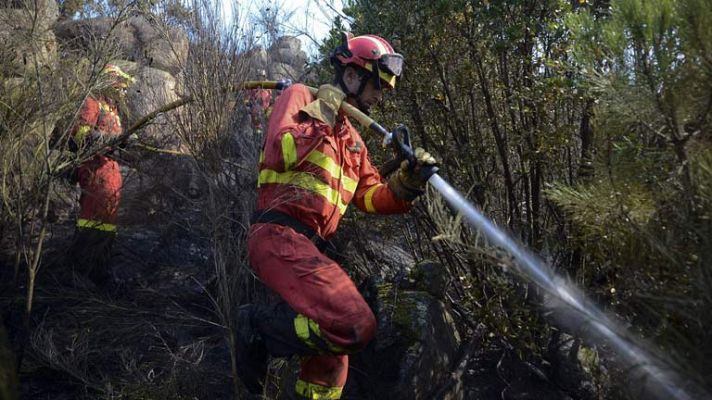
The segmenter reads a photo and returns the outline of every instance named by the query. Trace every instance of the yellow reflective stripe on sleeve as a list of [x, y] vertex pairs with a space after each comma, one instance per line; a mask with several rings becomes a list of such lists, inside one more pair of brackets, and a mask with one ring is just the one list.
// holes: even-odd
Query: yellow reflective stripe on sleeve
[[294, 324], [297, 335], [302, 341], [310, 347], [322, 353], [324, 349], [321, 349], [312, 341], [310, 332], [312, 332], [324, 342], [328, 347], [330, 352], [337, 354], [344, 354], [348, 352], [345, 349], [332, 343], [322, 336], [319, 326], [317, 322], [299, 313], [295, 318]]
[[315, 176], [308, 173], [293, 171], [289, 171], [281, 173], [273, 170], [264, 169], [259, 172], [258, 185], [270, 183], [287, 184], [295, 186], [318, 194], [325, 198], [328, 202], [337, 207], [343, 216], [348, 206], [347, 204], [343, 204], [339, 191], [330, 187], [328, 184], [320, 180]]
[[359, 182], [345, 175], [344, 175], [340, 166], [330, 157], [323, 153], [316, 150], [314, 150], [308, 154], [306, 160], [315, 165], [316, 165], [329, 172], [332, 177], [336, 178], [340, 178], [340, 181], [343, 188], [350, 193], [354, 193]]
[[85, 138], [90, 132], [92, 128], [90, 125], [81, 125], [77, 130], [74, 135], [74, 137], [75, 141], [80, 142], [84, 140]]
[[376, 210], [373, 204], [373, 196], [375, 192], [379, 187], [383, 186], [383, 184], [377, 184], [368, 189], [368, 190], [365, 194], [364, 199], [365, 207], [367, 212], [370, 213], [376, 213]]
[[283, 135], [281, 142], [282, 153], [284, 165], [286, 171], [290, 170], [296, 165], [297, 159], [297, 151], [295, 142], [293, 136], [288, 132]]
[[117, 232], [117, 227], [115, 224], [103, 223], [99, 221], [84, 219], [81, 218], [77, 220], [77, 227], [94, 229], [109, 232]]
[[315, 350], [320, 351], [316, 344], [311, 341], [310, 337], [309, 328], [310, 322], [313, 322], [305, 316], [299, 313], [294, 320], [294, 324], [297, 337], [309, 347]]
[[343, 389], [342, 387], [329, 387], [311, 383], [298, 379], [296, 383], [296, 391], [298, 395], [311, 400], [337, 400], [341, 398]]
[[[262, 164], [265, 158], [265, 153], [263, 149], [259, 154], [258, 165], [258, 167]], [[257, 187], [258, 189], [261, 185], [258, 177]]]

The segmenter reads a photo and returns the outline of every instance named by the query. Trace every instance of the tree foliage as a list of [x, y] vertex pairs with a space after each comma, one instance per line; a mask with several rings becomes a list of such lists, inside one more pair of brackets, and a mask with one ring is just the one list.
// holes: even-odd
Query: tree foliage
[[[703, 0], [535, 1], [415, 1], [351, 0], [346, 10], [355, 34], [374, 33], [389, 39], [406, 59], [406, 71], [395, 94], [379, 109], [378, 118], [389, 126], [401, 121], [410, 127], [418, 144], [442, 157], [441, 174], [482, 207], [485, 213], [533, 248], [542, 251], [557, 270], [577, 280], [605, 308], [613, 310], [665, 350], [666, 359], [699, 382], [710, 381], [708, 318], [703, 310], [709, 309], [712, 265], [710, 257], [710, 146], [712, 3]], [[532, 288], [513, 280], [492, 264], [502, 262], [495, 249], [489, 249], [466, 229], [438, 237], [449, 239], [434, 242], [427, 255], [446, 259], [450, 273], [457, 279], [454, 296], [470, 301], [471, 317], [483, 321], [526, 354], [544, 354], [544, 332], [551, 327], [534, 313], [522, 309], [521, 297], [528, 299], [527, 310], [541, 301]], [[445, 226], [432, 218], [421, 214], [425, 231]]]

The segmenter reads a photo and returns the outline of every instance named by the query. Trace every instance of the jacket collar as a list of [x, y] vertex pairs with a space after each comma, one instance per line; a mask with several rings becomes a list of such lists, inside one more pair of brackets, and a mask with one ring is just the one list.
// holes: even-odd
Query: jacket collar
[[344, 117], [339, 115], [339, 107], [345, 96], [343, 92], [337, 87], [330, 85], [323, 85], [319, 90], [317, 98], [313, 101], [302, 108], [300, 112], [307, 114], [312, 118], [320, 121], [326, 124], [333, 129], [337, 121]]

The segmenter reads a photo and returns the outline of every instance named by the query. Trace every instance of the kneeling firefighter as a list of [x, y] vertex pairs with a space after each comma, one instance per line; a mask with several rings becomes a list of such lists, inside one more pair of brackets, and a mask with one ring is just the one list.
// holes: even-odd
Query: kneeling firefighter
[[326, 240], [332, 236], [351, 201], [362, 211], [381, 214], [402, 213], [408, 211], [413, 200], [423, 192], [426, 181], [418, 172], [423, 166], [435, 165], [435, 159], [421, 149], [416, 150], [416, 164], [410, 168], [406, 162], [386, 183], [368, 159], [368, 151], [359, 133], [340, 109], [341, 102], [345, 101], [365, 112], [382, 100], [383, 91], [394, 88], [402, 70], [403, 59], [384, 38], [372, 35], [354, 37], [344, 34], [344, 43], [332, 51], [331, 62], [335, 69], [334, 85], [321, 85], [315, 98], [304, 85], [296, 84], [284, 91], [273, 106], [259, 168], [257, 208], [249, 234], [248, 249], [251, 266], [262, 282], [281, 296], [283, 302], [275, 305], [243, 305], [238, 312], [236, 356], [240, 377], [251, 393], [261, 393], [269, 356], [301, 356], [301, 371], [296, 384], [296, 397], [308, 399], [339, 399], [347, 379], [348, 355], [364, 348], [375, 336], [376, 324], [375, 316], [345, 271], [334, 261], [322, 253]]
[[104, 143], [120, 135], [123, 131], [118, 106], [124, 101], [128, 86], [136, 80], [117, 66], [108, 63], [101, 72], [99, 82], [100, 88], [96, 94], [90, 94], [84, 101], [80, 110], [78, 119], [73, 129], [72, 139], [76, 147], [91, 152], [98, 149], [96, 154], [77, 168], [76, 175], [81, 189], [79, 217], [77, 221], [75, 235], [67, 257], [70, 263], [78, 273], [89, 277], [97, 286], [104, 287], [111, 283], [108, 262], [117, 228], [116, 224], [122, 181], [119, 164], [111, 155], [114, 149], [104, 147]]

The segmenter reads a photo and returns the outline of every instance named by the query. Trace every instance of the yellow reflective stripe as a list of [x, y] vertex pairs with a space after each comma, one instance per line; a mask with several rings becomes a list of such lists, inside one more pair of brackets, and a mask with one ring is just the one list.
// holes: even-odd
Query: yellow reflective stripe
[[[258, 162], [258, 166], [262, 164], [265, 158], [265, 153], [263, 149], [262, 151], [260, 151]], [[258, 189], [261, 185], [259, 180], [258, 178], [257, 187]]]
[[364, 197], [365, 207], [367, 212], [370, 213], [376, 213], [376, 210], [373, 204], [373, 196], [375, 192], [379, 187], [383, 186], [383, 184], [377, 184], [368, 189]]
[[283, 135], [281, 142], [282, 153], [284, 164], [285, 170], [290, 170], [296, 165], [297, 159], [297, 151], [295, 142], [293, 136], [288, 132]]
[[309, 327], [314, 334], [325, 342], [329, 348], [331, 352], [336, 353], [346, 353], [345, 349], [337, 345], [333, 344], [325, 338], [321, 334], [320, 328], [317, 322], [307, 318], [309, 323]]
[[123, 72], [125, 71], [117, 70], [119, 71], [114, 71], [118, 73], [120, 77], [127, 81], [132, 82], [136, 81], [135, 80], [132, 76], [127, 73]]
[[270, 183], [287, 184], [291, 185], [313, 192], [322, 196], [330, 203], [338, 208], [341, 214], [344, 214], [349, 204], [343, 204], [339, 190], [333, 189], [326, 183], [320, 180], [314, 175], [307, 173], [295, 171], [289, 171], [281, 173], [273, 170], [264, 169], [259, 172], [258, 185]]
[[116, 66], [109, 66], [104, 68], [102, 72], [105, 73], [113, 73], [117, 74], [120, 78], [126, 81], [128, 82], [126, 83], [131, 83], [135, 82], [135, 78], [118, 67]]
[[297, 337], [309, 347], [315, 350], [320, 351], [316, 344], [311, 341], [310, 337], [309, 328], [309, 323], [312, 321], [302, 314], [298, 314], [294, 320], [294, 324]]
[[395, 88], [396, 84], [396, 76], [388, 73], [379, 69], [379, 74], [380, 78], [389, 84], [391, 88]]
[[314, 150], [307, 156], [306, 160], [320, 167], [330, 173], [332, 177], [341, 179], [339, 180], [343, 188], [350, 193], [354, 193], [359, 182], [343, 174], [342, 168], [330, 157], [320, 151]]
[[341, 398], [343, 387], [329, 387], [311, 383], [298, 379], [296, 383], [296, 390], [297, 394], [307, 399], [314, 400], [337, 400]]
[[105, 223], [98, 221], [90, 220], [81, 218], [77, 220], [77, 227], [94, 229], [109, 232], [117, 232], [117, 227], [115, 224]]
[[88, 135], [92, 128], [90, 125], [81, 125], [77, 130], [74, 136], [75, 141], [80, 142], [84, 140], [87, 135]]
[[348, 353], [345, 349], [332, 343], [322, 336], [319, 326], [317, 322], [299, 313], [295, 318], [294, 324], [297, 335], [301, 340], [311, 348], [321, 352], [324, 349], [319, 349], [317, 345], [311, 340], [310, 332], [312, 332], [326, 344], [331, 352], [339, 354]]

